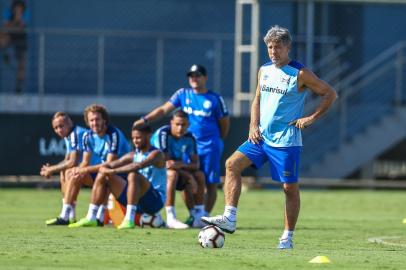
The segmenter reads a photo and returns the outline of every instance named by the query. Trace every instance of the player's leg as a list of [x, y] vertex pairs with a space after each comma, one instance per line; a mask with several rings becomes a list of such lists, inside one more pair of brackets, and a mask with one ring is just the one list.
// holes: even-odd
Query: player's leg
[[205, 226], [205, 224], [201, 222], [201, 216], [202, 218], [205, 214], [204, 199], [204, 194], [206, 185], [205, 180], [205, 176], [203, 172], [199, 170], [192, 173], [197, 184], [197, 189], [193, 196], [194, 202], [194, 208], [192, 213], [193, 215], [193, 222], [190, 226], [195, 228], [199, 228]]
[[284, 182], [283, 187], [285, 195], [285, 210], [284, 227], [284, 231], [280, 239], [280, 243], [277, 248], [284, 249], [288, 249], [293, 248], [293, 235], [299, 214], [300, 208], [300, 198], [299, 185], [296, 183], [289, 184]]
[[172, 169], [168, 169], [167, 172], [167, 184], [166, 189], [167, 191], [166, 196], [167, 194], [165, 205], [166, 214], [167, 220], [167, 224], [169, 220], [175, 220], [176, 218], [175, 203], [176, 190], [176, 186], [179, 176], [177, 170]]
[[284, 228], [284, 232], [280, 238], [280, 242], [278, 246], [279, 249], [289, 249], [293, 248], [293, 235], [300, 209], [300, 195], [298, 181], [298, 174], [300, 159], [301, 147], [296, 147], [274, 148], [267, 145], [266, 150], [269, 157], [272, 177], [276, 181], [282, 182], [285, 195], [285, 207]]
[[[65, 198], [64, 200], [65, 194], [66, 189], [67, 191], [67, 178], [66, 174], [67, 170], [62, 170], [60, 173], [60, 181], [62, 197], [62, 204], [66, 203], [65, 202]], [[77, 193], [72, 203], [72, 209], [69, 215], [69, 219], [70, 223], [76, 222], [76, 211], [77, 197]]]
[[136, 172], [132, 172], [128, 174], [127, 199], [126, 214], [123, 221], [117, 228], [120, 229], [125, 229], [134, 228], [135, 224], [134, 220], [140, 198], [147, 192], [151, 185], [149, 181], [142, 175]]
[[188, 225], [178, 220], [176, 216], [175, 204], [175, 200], [176, 190], [185, 190], [185, 182], [180, 175], [180, 170], [167, 169], [167, 196], [165, 204], [166, 216], [166, 220], [168, 228], [175, 229], [184, 229], [188, 228]]
[[220, 215], [212, 217], [202, 217], [202, 221], [206, 223], [218, 226], [228, 233], [234, 233], [236, 226], [237, 207], [241, 191], [241, 175], [242, 171], [251, 165], [255, 166], [257, 168], [261, 167], [266, 161], [267, 157], [261, 146], [263, 145], [258, 145], [247, 142], [238, 148], [238, 150], [232, 154], [233, 155], [226, 160], [226, 174], [224, 187], [225, 199], [225, 209], [223, 215]]
[[104, 226], [104, 214], [106, 210], [106, 200], [107, 199], [111, 189], [113, 194], [117, 199], [124, 189], [125, 189], [126, 183], [125, 179], [118, 175], [109, 175], [98, 173], [92, 188], [91, 200], [86, 217], [73, 224], [69, 225], [70, 228], [85, 227], [89, 227]]
[[[179, 176], [177, 187], [176, 189], [181, 191], [181, 194], [184, 202], [189, 212], [189, 216], [185, 222], [183, 224], [187, 225], [188, 227], [192, 227], [193, 225], [194, 220], [195, 216], [194, 214], [195, 210], [195, 202], [194, 197], [197, 192], [198, 188], [197, 182], [196, 181], [192, 173], [188, 171], [182, 170], [178, 170]], [[185, 228], [187, 228], [186, 225]]]
[[77, 176], [73, 172], [73, 168], [66, 171], [65, 178], [67, 180], [65, 185], [64, 198], [62, 209], [60, 215], [55, 219], [51, 219], [46, 221], [46, 225], [69, 225], [70, 223], [69, 218], [74, 206], [74, 202], [75, 202], [79, 192], [82, 185], [93, 186], [93, 177], [89, 174], [85, 174]]

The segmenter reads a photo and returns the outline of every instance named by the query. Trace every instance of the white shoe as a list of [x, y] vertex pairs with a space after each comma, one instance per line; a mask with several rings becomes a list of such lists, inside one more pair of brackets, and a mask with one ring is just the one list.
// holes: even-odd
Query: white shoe
[[231, 234], [234, 233], [234, 232], [236, 228], [236, 221], [230, 221], [226, 216], [220, 215], [216, 215], [218, 216], [210, 217], [203, 217], [202, 216], [201, 221], [209, 225], [213, 225], [218, 227], [224, 231]]
[[186, 224], [176, 219], [169, 219], [171, 220], [167, 220], [167, 227], [171, 229], [186, 229], [190, 227]]
[[283, 239], [280, 239], [280, 241], [277, 247], [279, 249], [293, 249], [293, 243], [292, 238], [287, 238]]

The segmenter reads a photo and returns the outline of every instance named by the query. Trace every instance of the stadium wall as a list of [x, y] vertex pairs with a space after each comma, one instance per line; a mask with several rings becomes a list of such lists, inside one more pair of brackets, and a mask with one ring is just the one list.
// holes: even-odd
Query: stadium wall
[[[0, 175], [38, 175], [41, 166], [46, 163], [57, 163], [63, 159], [65, 151], [65, 146], [63, 141], [54, 134], [51, 125], [52, 114], [0, 114], [0, 125], [2, 128], [0, 135], [1, 148], [0, 161]], [[223, 165], [226, 158], [247, 138], [249, 121], [249, 117], [231, 118], [231, 125], [230, 134], [225, 142], [225, 149], [222, 162]], [[111, 123], [121, 129], [125, 134], [128, 140], [130, 138], [131, 126], [134, 120], [139, 118], [139, 116], [133, 115], [111, 115]], [[71, 115], [73, 120], [77, 125], [85, 126], [82, 115]], [[157, 128], [167, 123], [169, 119], [164, 119], [153, 124], [153, 128]], [[246, 170], [245, 175], [255, 175], [254, 170]], [[224, 166], [221, 166], [224, 174]]]

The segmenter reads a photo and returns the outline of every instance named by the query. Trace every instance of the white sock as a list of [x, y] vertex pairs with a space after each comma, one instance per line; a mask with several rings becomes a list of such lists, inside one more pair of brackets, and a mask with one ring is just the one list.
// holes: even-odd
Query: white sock
[[176, 215], [175, 208], [174, 206], [166, 206], [165, 209], [166, 209], [166, 213], [167, 221], [170, 220], [174, 220], [176, 219]]
[[226, 205], [225, 208], [224, 213], [223, 215], [227, 217], [230, 221], [236, 221], [237, 209], [237, 207]]
[[281, 239], [285, 239], [292, 238], [293, 236], [294, 231], [284, 230], [283, 235], [282, 233]]
[[88, 212], [86, 218], [88, 220], [92, 221], [96, 220], [96, 216], [99, 208], [99, 206], [94, 204], [89, 204], [89, 207]]
[[96, 219], [100, 221], [100, 222], [104, 222], [104, 219], [106, 207], [105, 205], [100, 205], [98, 211], [96, 215]]
[[72, 209], [69, 215], [69, 219], [70, 219], [74, 220], [76, 217], [76, 202], [75, 200], [72, 204]]
[[124, 220], [129, 221], [134, 221], [135, 216], [137, 208], [137, 206], [136, 205], [132, 205], [128, 204], [126, 210], [126, 214]]
[[72, 210], [72, 205], [68, 204], [66, 204], [64, 203], [62, 207], [61, 213], [60, 213], [59, 217], [63, 219], [64, 220], [68, 220], [69, 218], [70, 213]]
[[195, 205], [194, 210], [194, 215], [197, 217], [202, 217], [205, 213], [204, 209], [204, 205]]

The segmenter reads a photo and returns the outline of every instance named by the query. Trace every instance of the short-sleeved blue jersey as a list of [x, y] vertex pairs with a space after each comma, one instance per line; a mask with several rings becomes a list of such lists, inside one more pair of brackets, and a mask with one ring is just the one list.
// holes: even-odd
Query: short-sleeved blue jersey
[[68, 136], [64, 138], [64, 140], [66, 148], [66, 155], [67, 155], [72, 152], [75, 151], [83, 152], [83, 139], [84, 133], [88, 130], [80, 126], [73, 126], [72, 130]]
[[[161, 168], [156, 167], [152, 165], [138, 170], [138, 171], [141, 174], [150, 182], [154, 189], [158, 191], [160, 195], [163, 202], [165, 202], [166, 198], [166, 169], [165, 167]], [[151, 146], [149, 150], [146, 152], [142, 152], [136, 149], [135, 149], [133, 158], [133, 162], [138, 163], [144, 161], [152, 151], [157, 150], [158, 149], [152, 146]]]
[[84, 135], [83, 146], [84, 144], [84, 152], [91, 152], [92, 154], [90, 165], [94, 165], [106, 162], [108, 154], [115, 154], [119, 158], [126, 154], [126, 153], [130, 152], [130, 147], [126, 138], [122, 131], [117, 128], [113, 126], [108, 126], [106, 133], [101, 137], [100, 137], [90, 129]]
[[218, 94], [210, 90], [205, 93], [195, 93], [192, 88], [181, 88], [173, 94], [169, 101], [171, 103], [177, 108], [180, 108], [189, 115], [190, 126], [189, 130], [194, 136], [197, 142], [199, 154], [203, 154], [221, 142], [221, 137], [218, 120], [224, 117], [228, 116], [228, 112], [227, 107], [222, 97]]
[[196, 141], [192, 134], [188, 132], [180, 138], [176, 138], [171, 134], [170, 125], [165, 125], [157, 130], [151, 137], [151, 144], [155, 147], [159, 149], [163, 152], [169, 155], [170, 159], [182, 161], [185, 163], [190, 163], [190, 157], [197, 154]]

